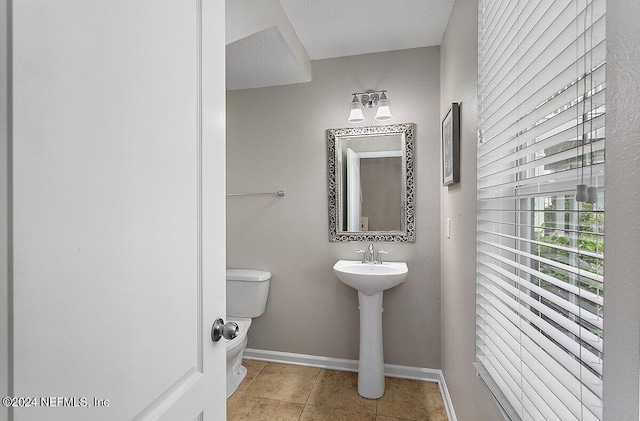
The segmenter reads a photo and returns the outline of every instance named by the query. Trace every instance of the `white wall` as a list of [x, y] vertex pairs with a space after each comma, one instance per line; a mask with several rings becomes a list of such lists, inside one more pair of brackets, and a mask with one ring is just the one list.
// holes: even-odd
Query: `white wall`
[[[457, 416], [459, 421], [494, 421], [502, 419], [498, 407], [488, 389], [481, 379], [477, 377], [473, 363], [475, 359], [475, 300], [476, 252], [476, 160], [477, 112], [477, 2], [472, 0], [456, 0], [441, 46], [441, 116], [445, 115], [452, 102], [461, 102], [461, 183], [441, 188], [441, 206], [442, 306], [442, 368]], [[452, 232], [450, 240], [446, 236], [445, 222], [448, 217], [452, 222]]]
[[346, 121], [352, 93], [372, 89], [387, 89], [395, 123], [416, 122], [416, 244], [379, 243], [375, 246], [388, 251], [387, 260], [404, 260], [408, 262], [409, 276], [405, 284], [384, 293], [384, 349], [386, 363], [433, 368], [440, 368], [440, 258], [439, 235], [439, 47], [433, 47], [313, 61], [313, 79], [310, 83], [232, 92], [227, 92], [227, 189], [229, 193], [286, 190], [286, 197], [235, 197], [227, 199], [227, 266], [265, 269], [274, 273], [266, 313], [255, 320], [251, 329], [249, 347], [263, 349], [353, 359], [358, 357], [358, 315], [356, 291], [340, 283], [332, 272], [332, 265], [339, 259], [360, 258], [354, 251], [364, 247], [362, 243], [329, 243], [328, 237], [327, 162], [326, 129], [350, 126]]
[[640, 3], [636, 1], [607, 1], [607, 90], [606, 94], [607, 110], [606, 182], [605, 281], [604, 304], [604, 421], [639, 420], [640, 328], [640, 249], [639, 243], [640, 221], [636, 213], [640, 206], [640, 189], [638, 183], [640, 179], [640, 83], [637, 75], [640, 64]]

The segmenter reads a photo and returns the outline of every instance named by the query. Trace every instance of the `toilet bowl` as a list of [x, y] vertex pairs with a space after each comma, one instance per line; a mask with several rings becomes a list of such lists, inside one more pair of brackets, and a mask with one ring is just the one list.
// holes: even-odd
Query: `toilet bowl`
[[265, 310], [271, 277], [271, 272], [252, 269], [227, 269], [226, 275], [227, 291], [227, 322], [234, 322], [238, 324], [239, 332], [235, 338], [226, 342], [226, 354], [227, 398], [234, 393], [247, 374], [247, 370], [241, 363], [248, 340], [248, 334], [253, 318], [262, 315]]
[[247, 375], [247, 369], [242, 364], [242, 360], [246, 346], [248, 341], [247, 334], [251, 325], [251, 319], [245, 318], [227, 318], [227, 322], [234, 322], [238, 324], [239, 328], [239, 334], [234, 339], [226, 340], [226, 380], [227, 384], [226, 388], [228, 397], [232, 395]]

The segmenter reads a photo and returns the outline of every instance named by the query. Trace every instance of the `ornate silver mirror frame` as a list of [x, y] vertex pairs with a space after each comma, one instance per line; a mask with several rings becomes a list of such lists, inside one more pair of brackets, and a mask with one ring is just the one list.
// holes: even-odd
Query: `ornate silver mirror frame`
[[[415, 123], [404, 123], [389, 125], [353, 128], [327, 129], [328, 166], [329, 241], [334, 242], [356, 241], [369, 242], [415, 242], [415, 203], [414, 170], [414, 141]], [[401, 134], [403, 139], [402, 152], [402, 185], [404, 201], [403, 205], [404, 219], [402, 229], [397, 231], [342, 231], [338, 230], [339, 212], [339, 186], [340, 178], [338, 165], [341, 149], [338, 142], [343, 138], [385, 136], [383, 135]]]

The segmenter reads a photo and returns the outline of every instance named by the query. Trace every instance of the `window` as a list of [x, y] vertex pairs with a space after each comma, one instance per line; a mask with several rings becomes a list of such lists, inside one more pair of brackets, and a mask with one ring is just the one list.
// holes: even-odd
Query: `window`
[[478, 188], [478, 229], [476, 297], [476, 351], [478, 368], [507, 414], [515, 420], [602, 420], [602, 384], [604, 276], [605, 44], [605, 0], [540, 0], [532, 1], [480, 0], [479, 5], [479, 138], [477, 164]]

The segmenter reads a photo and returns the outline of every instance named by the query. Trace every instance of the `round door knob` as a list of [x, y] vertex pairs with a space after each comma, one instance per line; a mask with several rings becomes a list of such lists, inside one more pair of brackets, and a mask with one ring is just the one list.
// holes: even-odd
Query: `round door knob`
[[233, 339], [238, 336], [239, 331], [239, 327], [237, 323], [233, 322], [228, 322], [223, 326], [222, 330], [222, 334], [225, 339], [229, 340]]
[[214, 323], [211, 330], [211, 335], [212, 341], [217, 342], [223, 337], [228, 340], [233, 339], [238, 335], [239, 331], [239, 327], [237, 323], [233, 322], [229, 322], [225, 324], [223, 319], [219, 317]]

